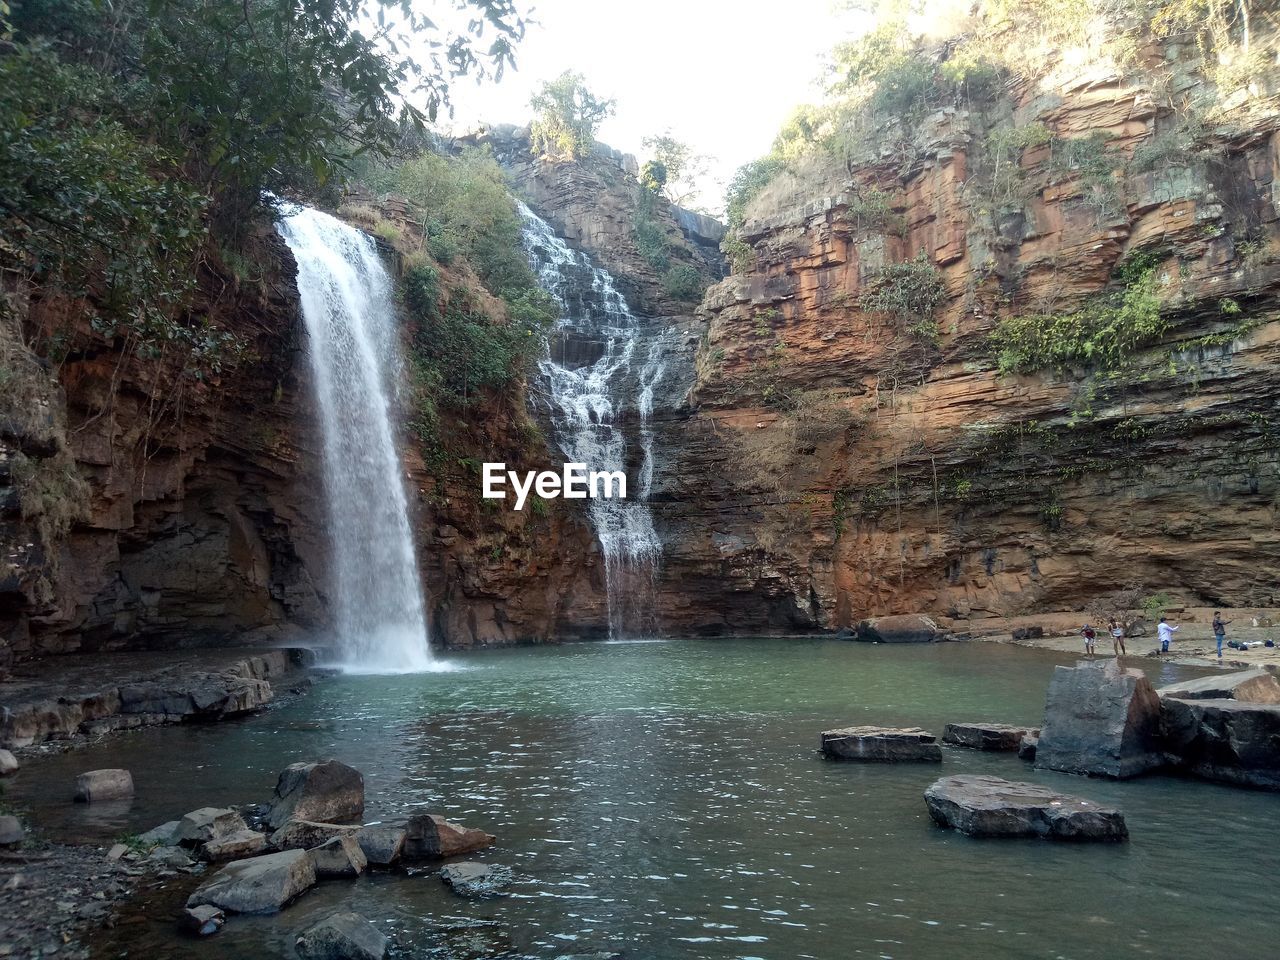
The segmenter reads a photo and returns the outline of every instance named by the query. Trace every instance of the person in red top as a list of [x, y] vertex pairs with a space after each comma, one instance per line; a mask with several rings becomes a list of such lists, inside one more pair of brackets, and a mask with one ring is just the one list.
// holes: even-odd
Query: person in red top
[[1080, 632], [1084, 639], [1085, 643], [1085, 651], [1087, 656], [1092, 657], [1095, 653], [1096, 632], [1090, 623], [1085, 623]]

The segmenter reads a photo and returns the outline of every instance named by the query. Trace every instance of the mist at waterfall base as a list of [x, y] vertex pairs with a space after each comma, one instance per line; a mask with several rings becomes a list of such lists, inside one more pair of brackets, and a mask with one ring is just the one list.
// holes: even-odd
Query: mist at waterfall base
[[[585, 254], [571, 249], [547, 223], [521, 202], [525, 247], [540, 286], [555, 298], [562, 314], [553, 335], [562, 344], [558, 358], [550, 343], [538, 367], [547, 390], [555, 439], [568, 462], [584, 463], [592, 470], [626, 470], [628, 439], [623, 420], [629, 406], [636, 412], [636, 437], [641, 455], [638, 478], [627, 499], [594, 498], [587, 501], [590, 519], [604, 560], [610, 641], [656, 633], [654, 585], [662, 554], [662, 544], [655, 529], [649, 499], [654, 470], [654, 440], [651, 424], [654, 390], [665, 373], [665, 343], [660, 335], [645, 345], [641, 321], [631, 312], [609, 273], [595, 266]], [[592, 362], [574, 363], [564, 342], [575, 339], [599, 347], [599, 355]]]
[[449, 669], [433, 659], [428, 643], [425, 609], [396, 438], [394, 397], [399, 358], [391, 282], [370, 237], [326, 214], [303, 206], [284, 206], [277, 228], [298, 262], [297, 284], [308, 338], [308, 353], [321, 432], [332, 580], [331, 589], [337, 664], [344, 672], [399, 673]]

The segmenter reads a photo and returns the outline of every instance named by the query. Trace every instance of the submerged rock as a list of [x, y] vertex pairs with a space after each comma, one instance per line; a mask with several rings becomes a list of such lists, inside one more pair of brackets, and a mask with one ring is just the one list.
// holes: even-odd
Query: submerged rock
[[1270, 704], [1280, 704], [1280, 679], [1273, 673], [1262, 668], [1226, 674], [1217, 674], [1163, 687], [1157, 691], [1160, 698], [1193, 699], [1229, 699], [1248, 702]]
[[959, 775], [940, 779], [926, 789], [924, 796], [931, 817], [939, 824], [973, 837], [1036, 837], [1058, 840], [1122, 840], [1128, 837], [1124, 816], [1117, 810], [1097, 805], [1090, 801], [1062, 794], [1038, 784], [1014, 782], [991, 776]]
[[348, 836], [356, 836], [362, 829], [361, 825], [322, 823], [304, 820], [291, 819], [271, 835], [270, 840], [272, 846], [278, 849], [307, 849], [318, 846], [335, 837]]
[[225, 912], [211, 905], [201, 905], [196, 907], [184, 908], [180, 918], [180, 925], [183, 930], [195, 936], [206, 937], [217, 933], [225, 923]]
[[945, 743], [987, 751], [1002, 752], [1011, 752], [1018, 751], [1024, 738], [1028, 736], [1038, 736], [1040, 731], [1035, 728], [995, 723], [973, 724], [947, 723], [941, 740]]
[[467, 899], [479, 899], [500, 896], [502, 890], [513, 881], [513, 871], [508, 867], [477, 862], [461, 862], [447, 865], [441, 869], [441, 880], [456, 894]]
[[893, 643], [927, 643], [945, 640], [948, 635], [932, 618], [921, 615], [895, 615], [864, 620], [858, 623], [855, 635], [857, 640], [870, 642]]
[[442, 815], [420, 815], [409, 819], [405, 828], [405, 839], [403, 855], [407, 858], [445, 858], [484, 849], [494, 844], [496, 837], [485, 832], [448, 821]]
[[1280, 791], [1280, 704], [1254, 703], [1230, 699], [1184, 699], [1165, 697], [1161, 704], [1165, 744], [1176, 766], [1182, 771], [1207, 780]]
[[132, 798], [134, 794], [133, 780], [129, 771], [122, 769], [102, 769], [82, 773], [76, 778], [74, 801], [88, 803]]
[[188, 813], [179, 821], [173, 836], [174, 842], [187, 846], [198, 846], [249, 830], [241, 815], [233, 809], [206, 807]]
[[360, 772], [336, 760], [315, 763], [295, 763], [286, 768], [279, 777], [267, 821], [273, 829], [278, 829], [291, 819], [333, 823], [358, 820], [364, 815], [364, 781]]
[[233, 913], [269, 913], [278, 911], [316, 883], [316, 874], [312, 860], [305, 850], [291, 850], [229, 863], [188, 897], [187, 906], [211, 905]]
[[403, 854], [406, 838], [406, 831], [404, 827], [384, 825], [362, 827], [357, 834], [357, 840], [370, 865], [379, 866], [390, 866], [399, 861]]
[[353, 877], [362, 874], [368, 865], [367, 858], [354, 834], [346, 834], [333, 837], [308, 851], [311, 857], [318, 877]]
[[1115, 778], [1129, 778], [1163, 765], [1164, 758], [1159, 745], [1160, 722], [1160, 699], [1142, 670], [1121, 667], [1115, 658], [1103, 661], [1079, 663], [1075, 668], [1057, 666], [1049, 684], [1044, 720], [1038, 743], [1035, 764], [1036, 768]]
[[889, 728], [874, 726], [856, 726], [825, 731], [820, 736], [821, 753], [828, 758], [872, 762], [941, 762], [942, 754], [935, 736], [920, 728]]
[[302, 960], [383, 960], [387, 953], [387, 938], [366, 918], [353, 912], [344, 912], [334, 914], [303, 932], [296, 941], [296, 949]]

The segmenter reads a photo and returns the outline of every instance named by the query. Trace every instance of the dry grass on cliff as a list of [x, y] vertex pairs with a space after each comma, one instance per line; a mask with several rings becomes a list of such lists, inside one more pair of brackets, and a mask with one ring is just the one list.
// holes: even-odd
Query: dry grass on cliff
[[796, 490], [798, 477], [804, 473], [805, 461], [812, 460], [816, 467], [824, 458], [814, 456], [822, 449], [844, 441], [850, 431], [860, 429], [866, 419], [851, 408], [849, 398], [839, 397], [820, 391], [812, 391], [792, 396], [788, 409], [771, 421], [762, 418], [756, 426], [736, 431], [733, 440], [743, 484], [777, 493]]

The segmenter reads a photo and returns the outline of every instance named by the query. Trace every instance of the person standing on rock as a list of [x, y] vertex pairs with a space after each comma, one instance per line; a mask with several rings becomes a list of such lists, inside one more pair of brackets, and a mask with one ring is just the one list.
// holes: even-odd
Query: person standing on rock
[[1169, 647], [1174, 632], [1181, 628], [1180, 627], [1171, 625], [1167, 622], [1166, 618], [1162, 616], [1159, 621], [1157, 629], [1160, 643], [1160, 653], [1168, 653]]
[[1091, 657], [1095, 655], [1095, 648], [1096, 632], [1091, 624], [1087, 623], [1082, 626], [1081, 633], [1085, 642], [1085, 651], [1087, 656]]
[[1223, 653], [1223, 646], [1225, 638], [1225, 625], [1232, 621], [1222, 621], [1220, 611], [1215, 611], [1212, 623], [1212, 627], [1216, 642], [1217, 652], [1217, 657], [1221, 660]]
[[1128, 654], [1125, 645], [1125, 632], [1123, 627], [1116, 618], [1112, 617], [1109, 622], [1109, 631], [1113, 641], [1113, 647], [1116, 657]]

